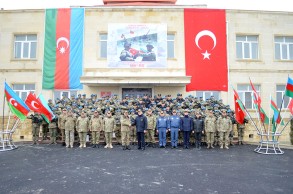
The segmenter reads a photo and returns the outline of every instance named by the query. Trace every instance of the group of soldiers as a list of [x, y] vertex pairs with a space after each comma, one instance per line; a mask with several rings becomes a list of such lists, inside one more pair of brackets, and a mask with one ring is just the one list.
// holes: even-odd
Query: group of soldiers
[[73, 147], [75, 141], [78, 140], [80, 148], [86, 147], [86, 142], [91, 138], [92, 148], [99, 147], [101, 135], [105, 138], [106, 143], [105, 148], [113, 148], [112, 139], [114, 136], [118, 144], [121, 144], [124, 150], [130, 149], [130, 144], [134, 144], [137, 142], [139, 149], [145, 149], [145, 146], [157, 147], [155, 136], [159, 138], [158, 146], [165, 149], [169, 141], [172, 148], [176, 148], [180, 145], [187, 149], [193, 144], [200, 150], [203, 140], [207, 144], [207, 148], [213, 148], [218, 145], [222, 148], [229, 149], [229, 145], [233, 145], [233, 132], [232, 128], [233, 124], [237, 124], [238, 136], [239, 145], [243, 143], [243, 137], [245, 124], [240, 124], [235, 121], [234, 114], [229, 105], [223, 104], [222, 100], [216, 100], [213, 96], [205, 100], [201, 97], [197, 97], [190, 95], [185, 98], [179, 93], [175, 99], [169, 95], [162, 97], [161, 93], [151, 98], [146, 95], [134, 97], [127, 95], [121, 100], [116, 95], [99, 98], [94, 93], [88, 99], [86, 94], [80, 95], [77, 96], [73, 95], [69, 98], [64, 95], [61, 99], [56, 99], [54, 104], [50, 98], [48, 104], [55, 116], [51, 122], [47, 123], [38, 112], [27, 117], [32, 119], [32, 124], [33, 144], [38, 144], [39, 130], [42, 129], [42, 139], [46, 140], [48, 131], [50, 131], [50, 144], [57, 144], [56, 140], [58, 136], [67, 147]]

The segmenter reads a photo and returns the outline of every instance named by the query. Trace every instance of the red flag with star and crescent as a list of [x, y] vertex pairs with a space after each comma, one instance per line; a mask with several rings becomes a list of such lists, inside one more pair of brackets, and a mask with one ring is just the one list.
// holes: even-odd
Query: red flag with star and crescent
[[40, 100], [36, 98], [35, 94], [34, 94], [30, 92], [27, 97], [25, 101], [26, 104], [32, 111], [40, 113], [45, 115], [48, 119], [50, 122], [52, 119], [52, 115], [44, 106]]
[[207, 9], [184, 9], [184, 19], [185, 41], [185, 57], [186, 75], [191, 77], [191, 83], [186, 86], [186, 91], [193, 91], [197, 90], [206, 91], [228, 91], [228, 74], [227, 61], [226, 38], [226, 15], [225, 10]]

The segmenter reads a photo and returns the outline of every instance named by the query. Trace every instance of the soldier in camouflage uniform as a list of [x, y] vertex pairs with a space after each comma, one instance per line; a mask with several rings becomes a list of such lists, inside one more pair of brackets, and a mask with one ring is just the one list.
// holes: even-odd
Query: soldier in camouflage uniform
[[128, 116], [128, 112], [126, 109], [123, 114], [123, 116], [121, 116], [121, 128], [122, 142], [123, 150], [127, 150], [126, 149], [130, 150], [130, 132], [131, 122], [129, 114]]
[[111, 149], [113, 148], [112, 143], [113, 132], [115, 127], [115, 121], [113, 117], [112, 118], [112, 113], [109, 111], [106, 112], [106, 118], [105, 116], [103, 124], [104, 130], [104, 131], [106, 142], [106, 146], [103, 148], [111, 148]]
[[237, 126], [238, 138], [238, 143], [239, 145], [243, 145], [243, 139], [245, 128], [245, 124], [247, 121], [245, 118], [243, 124], [241, 124], [237, 122]]
[[76, 117], [74, 116], [72, 111], [70, 110], [69, 110], [66, 118], [65, 119], [65, 139], [66, 147], [69, 148], [69, 147], [73, 148], [74, 140], [74, 133], [76, 122]]
[[62, 110], [62, 114], [59, 116], [58, 121], [58, 128], [60, 129], [61, 135], [61, 139], [62, 143], [64, 142], [65, 138], [65, 119], [67, 115], [67, 109], [65, 108], [63, 109]]
[[214, 134], [216, 130], [216, 119], [214, 115], [212, 110], [209, 110], [207, 117], [206, 116], [204, 123], [205, 121], [205, 131], [207, 144], [207, 148], [214, 148], [213, 146], [214, 138]]
[[78, 117], [76, 124], [76, 128], [79, 134], [80, 148], [85, 148], [86, 146], [86, 138], [89, 127], [89, 120], [87, 116], [86, 117], [86, 112], [84, 111], [82, 112], [80, 117]]
[[148, 128], [147, 126], [146, 138], [146, 142], [148, 142], [153, 147], [155, 147], [155, 137], [156, 121], [156, 117], [152, 114], [152, 110], [150, 109], [148, 109], [146, 114], [148, 125], [147, 123]]
[[46, 140], [47, 139], [48, 125], [49, 125], [46, 120], [43, 119], [41, 126], [42, 124], [42, 140]]
[[34, 115], [31, 114], [28, 118], [32, 120], [32, 138], [33, 142], [32, 145], [39, 144], [38, 142], [39, 136], [40, 126], [43, 120], [43, 119], [39, 113], [35, 112], [34, 111]]
[[220, 148], [223, 149], [223, 144], [225, 144], [225, 148], [228, 149], [229, 149], [228, 144], [229, 146], [229, 134], [232, 129], [232, 124], [231, 120], [227, 115], [226, 110], [223, 110], [222, 113], [222, 117], [219, 118], [217, 122], [217, 127], [219, 132], [220, 138]]
[[114, 128], [115, 136], [118, 146], [119, 145], [121, 144], [121, 120], [120, 122], [121, 116], [121, 111], [119, 110], [117, 110], [115, 116], [114, 115], [115, 123], [115, 130]]
[[94, 114], [91, 118], [90, 123], [90, 130], [92, 133], [92, 146], [93, 144], [92, 148], [94, 148], [99, 147], [100, 133], [103, 129], [103, 120], [102, 116], [100, 116], [98, 111], [96, 110], [95, 109]]
[[[136, 128], [135, 126], [131, 126], [130, 129], [130, 141], [132, 142], [133, 146], [137, 140]], [[136, 115], [134, 110], [132, 110], [131, 113], [130, 117], [131, 121], [131, 123], [133, 123], [135, 119], [137, 116], [138, 115]]]
[[48, 129], [49, 127], [50, 133], [50, 143], [48, 144], [57, 144], [56, 140], [57, 132], [57, 122], [58, 122], [56, 117], [54, 118], [53, 118], [49, 124]]

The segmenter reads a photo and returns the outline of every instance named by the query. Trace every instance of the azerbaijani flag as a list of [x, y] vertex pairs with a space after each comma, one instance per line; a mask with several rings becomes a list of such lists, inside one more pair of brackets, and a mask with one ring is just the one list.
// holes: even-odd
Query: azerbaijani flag
[[286, 87], [285, 95], [290, 97], [293, 98], [293, 78], [292, 80], [289, 76], [288, 79]]
[[17, 94], [10, 88], [6, 82], [5, 83], [5, 96], [7, 100], [8, 105], [12, 113], [17, 116], [20, 120], [25, 120], [27, 115], [28, 114], [30, 110], [29, 108]]
[[84, 8], [66, 8], [62, 9], [46, 9], [45, 34], [44, 56], [43, 71], [43, 81], [42, 85], [43, 89], [82, 89], [82, 85], [80, 83], [80, 76], [82, 75], [83, 53], [84, 29]]
[[[278, 125], [281, 121], [282, 120], [277, 106], [272, 97], [271, 98], [271, 108], [272, 108], [274, 112], [273, 119], [273, 123], [278, 123]], [[283, 121], [282, 124], [284, 124]]]

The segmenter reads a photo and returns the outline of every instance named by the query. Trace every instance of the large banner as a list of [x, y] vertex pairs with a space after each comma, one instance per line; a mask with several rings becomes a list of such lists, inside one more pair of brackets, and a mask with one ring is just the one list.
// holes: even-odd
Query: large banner
[[84, 19], [84, 8], [66, 8], [62, 9], [46, 9], [45, 34], [44, 56], [43, 71], [43, 81], [42, 83], [43, 89], [82, 89], [82, 85], [80, 82], [80, 77], [82, 76], [83, 70], [82, 66], [83, 62]]
[[191, 83], [186, 86], [186, 91], [192, 91], [196, 90], [207, 91], [228, 91], [228, 73], [227, 62], [226, 39], [226, 19], [225, 10], [199, 9], [184, 9], [185, 47], [186, 73], [187, 76], [192, 76]]
[[108, 67], [113, 68], [167, 68], [167, 24], [118, 24], [114, 24], [108, 24], [108, 30], [107, 53]]

